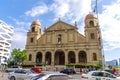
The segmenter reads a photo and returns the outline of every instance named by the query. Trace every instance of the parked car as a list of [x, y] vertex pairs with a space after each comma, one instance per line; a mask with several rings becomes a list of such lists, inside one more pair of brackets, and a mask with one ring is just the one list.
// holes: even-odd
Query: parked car
[[38, 73], [33, 73], [29, 70], [19, 69], [21, 70], [16, 70], [12, 72], [11, 71], [8, 75], [8, 79], [11, 80], [29, 80], [34, 76], [38, 75]]
[[111, 69], [105, 69], [104, 71], [114, 74], [113, 73]]
[[67, 80], [72, 78], [73, 77], [69, 77], [67, 74], [59, 73], [42, 73], [38, 75], [31, 78], [31, 80]]
[[[113, 71], [110, 69], [106, 69], [103, 71], [111, 72], [109, 73], [113, 74]], [[117, 72], [113, 75], [120, 76], [120, 72]]]
[[67, 68], [62, 70], [61, 69], [60, 73], [71, 74], [76, 74], [75, 70], [72, 68]]
[[40, 73], [42, 72], [42, 69], [37, 67], [33, 68], [31, 68], [32, 73], [33, 72]]
[[19, 69], [23, 69], [19, 66], [10, 66], [12, 67], [7, 67], [5, 70], [5, 72], [11, 72]]
[[104, 71], [91, 71], [86, 74], [82, 74], [81, 77], [82, 80], [120, 80], [120, 77], [118, 77], [108, 72]]

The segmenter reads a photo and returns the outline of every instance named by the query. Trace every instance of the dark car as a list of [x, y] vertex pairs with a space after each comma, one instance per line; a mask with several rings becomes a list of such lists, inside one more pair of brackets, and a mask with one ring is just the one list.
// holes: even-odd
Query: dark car
[[105, 69], [107, 70], [103, 70], [105, 71], [113, 74], [112, 70], [109, 69]]
[[68, 69], [64, 69], [60, 71], [60, 73], [71, 74], [76, 74], [75, 70], [72, 68], [66, 68]]
[[31, 68], [32, 73], [33, 72], [40, 73], [42, 72], [42, 69], [37, 67], [33, 68]]

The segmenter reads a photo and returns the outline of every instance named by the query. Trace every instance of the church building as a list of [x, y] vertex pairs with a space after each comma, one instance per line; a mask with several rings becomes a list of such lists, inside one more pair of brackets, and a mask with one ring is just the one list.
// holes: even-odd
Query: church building
[[42, 26], [38, 19], [34, 21], [33, 21], [30, 27], [30, 29], [27, 33], [26, 48], [26, 50], [28, 58], [24, 63], [26, 65], [40, 65], [44, 64], [48, 66], [64, 66], [68, 64], [83, 65], [91, 65], [96, 66], [98, 65], [100, 60], [101, 60], [101, 50], [100, 43], [101, 45], [100, 36], [101, 35], [99, 26], [98, 21], [98, 19], [92, 14], [90, 13], [85, 17], [84, 22], [85, 26], [84, 27], [84, 35], [81, 34], [78, 30], [76, 23], [73, 25], [67, 23], [59, 19], [59, 20], [52, 25], [47, 28], [44, 28], [44, 32], [42, 34], [41, 30]]

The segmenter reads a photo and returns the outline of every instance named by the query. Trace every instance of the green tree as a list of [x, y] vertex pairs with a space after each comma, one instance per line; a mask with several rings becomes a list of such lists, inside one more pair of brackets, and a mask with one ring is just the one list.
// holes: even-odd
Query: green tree
[[12, 50], [11, 56], [8, 62], [9, 64], [9, 61], [14, 63], [14, 65], [19, 65], [17, 64], [23, 63], [23, 61], [27, 59], [27, 57], [26, 50], [21, 50], [18, 48], [19, 49], [15, 48]]
[[27, 59], [26, 50], [22, 50], [20, 55], [21, 57], [20, 58], [20, 62], [23, 63], [25, 59], [26, 60]]
[[102, 69], [102, 60], [100, 60], [97, 67], [98, 69]]

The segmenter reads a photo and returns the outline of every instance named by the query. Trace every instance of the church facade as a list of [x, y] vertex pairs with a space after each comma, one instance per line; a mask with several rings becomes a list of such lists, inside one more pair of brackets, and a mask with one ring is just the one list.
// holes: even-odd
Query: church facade
[[28, 58], [24, 63], [26, 65], [30, 65], [45, 64], [49, 66], [63, 66], [67, 64], [73, 64], [88, 65], [92, 65], [96, 66], [98, 65], [100, 60], [101, 60], [101, 53], [100, 42], [99, 37], [100, 39], [100, 35], [99, 31], [100, 31], [97, 18], [92, 14], [87, 14], [84, 21], [85, 26], [84, 27], [84, 35], [78, 32], [78, 29], [76, 23], [73, 25], [67, 23], [59, 19], [58, 21], [49, 27], [44, 29], [44, 33], [42, 35], [41, 28], [41, 23], [37, 20], [33, 21], [27, 34], [26, 47], [27, 54]]

